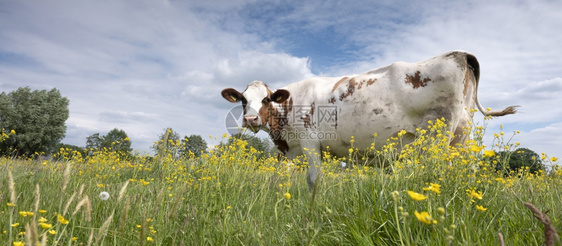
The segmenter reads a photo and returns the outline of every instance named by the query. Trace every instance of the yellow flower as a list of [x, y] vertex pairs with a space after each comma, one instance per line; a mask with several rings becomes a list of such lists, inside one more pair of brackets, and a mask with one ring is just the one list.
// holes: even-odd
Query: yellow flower
[[43, 223], [47, 222], [47, 219], [43, 217], [40, 217], [38, 221], [39, 223]]
[[69, 221], [65, 219], [62, 215], [59, 214], [58, 217], [58, 222], [64, 225], [68, 224], [69, 222]]
[[148, 238], [147, 236], [147, 241], [150, 242], [154, 241], [153, 240], [153, 238], [149, 236]]
[[42, 222], [38, 224], [44, 229], [48, 229], [52, 227], [52, 225], [50, 224], [44, 223]]
[[75, 241], [79, 238], [77, 237], [72, 237], [71, 240], [73, 241]]
[[38, 210], [39, 213], [45, 213], [48, 211], [46, 210]]
[[15, 130], [11, 130], [10, 133], [12, 134], [16, 134]]
[[484, 157], [493, 157], [495, 154], [495, 152], [491, 150], [484, 150]]
[[436, 194], [440, 194], [441, 193], [440, 189], [441, 185], [432, 183], [430, 183], [430, 186], [425, 188], [423, 188], [423, 190], [428, 191], [432, 191], [436, 193]]
[[17, 241], [18, 242], [13, 242], [13, 246], [24, 246], [25, 244], [25, 242]]
[[10, 226], [15, 227], [19, 226], [19, 223], [15, 223]]
[[485, 211], [488, 209], [483, 207], [484, 206], [476, 205], [476, 209], [480, 211]]
[[409, 196], [414, 200], [417, 201], [421, 201], [427, 199], [427, 196], [423, 195], [424, 194], [417, 193], [413, 191], [408, 191]]
[[7, 206], [11, 207], [15, 207], [17, 205], [13, 203], [7, 203]]
[[481, 151], [485, 146], [481, 146], [471, 145], [470, 148], [471, 151], [477, 153]]
[[49, 230], [48, 233], [52, 235], [55, 235], [56, 233], [56, 231], [54, 230]]
[[291, 194], [288, 192], [287, 191], [284, 195], [284, 198], [288, 200], [292, 199], [291, 198]]
[[473, 188], [472, 190], [467, 190], [471, 193], [467, 194], [472, 198], [475, 198], [481, 200], [483, 196], [482, 192], [480, 191], [476, 192]]
[[556, 157], [552, 157], [551, 160], [553, 162], [555, 162], [559, 159]]
[[424, 211], [420, 213], [416, 211], [414, 213], [416, 217], [419, 221], [429, 225], [438, 223], [437, 222], [437, 221], [432, 218], [429, 214], [429, 213]]

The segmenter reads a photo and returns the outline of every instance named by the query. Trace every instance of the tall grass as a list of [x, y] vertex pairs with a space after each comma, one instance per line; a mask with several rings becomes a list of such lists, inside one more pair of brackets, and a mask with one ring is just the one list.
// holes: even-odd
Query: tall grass
[[[126, 162], [113, 152], [100, 151], [87, 158], [63, 149], [59, 155], [63, 161], [43, 161], [0, 158], [0, 243], [11, 245], [30, 245], [38, 242], [42, 245], [499, 245], [501, 234], [506, 245], [539, 245], [545, 242], [542, 222], [533, 217], [533, 213], [547, 211], [553, 228], [562, 228], [560, 205], [562, 200], [562, 170], [556, 164], [549, 172], [529, 173], [524, 169], [509, 176], [490, 167], [490, 161], [500, 161], [484, 150], [510, 150], [518, 145], [503, 139], [504, 134], [498, 134], [493, 146], [484, 148], [480, 140], [485, 128], [476, 126], [471, 131], [474, 137], [461, 148], [448, 147], [449, 134], [443, 122], [437, 120], [426, 129], [419, 129], [417, 140], [406, 146], [401, 146], [401, 134], [379, 150], [373, 146], [367, 149], [352, 148], [347, 159], [337, 159], [325, 152], [322, 166], [324, 174], [319, 181], [314, 198], [305, 181], [306, 159], [278, 162], [275, 158], [257, 159], [258, 152], [240, 140], [201, 156], [183, 159], [163, 154], [158, 158], [139, 156]], [[374, 156], [381, 163], [389, 163], [387, 168], [357, 165], [356, 160], [366, 161]], [[525, 203], [534, 204], [536, 211], [530, 211]], [[342, 169], [341, 161], [349, 165]]]

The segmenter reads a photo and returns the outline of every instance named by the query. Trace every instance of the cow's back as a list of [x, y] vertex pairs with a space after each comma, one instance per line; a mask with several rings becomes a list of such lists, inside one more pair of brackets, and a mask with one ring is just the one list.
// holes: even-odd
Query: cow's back
[[[383, 147], [389, 137], [396, 136], [402, 129], [407, 131], [406, 138], [413, 138], [416, 128], [427, 127], [427, 121], [445, 117], [452, 131], [470, 115], [468, 109], [473, 107], [473, 97], [476, 81], [467, 64], [467, 52], [450, 52], [421, 62], [415, 63], [399, 62], [358, 75], [335, 78], [313, 78], [289, 85], [285, 88], [290, 91], [293, 102], [293, 112], [288, 115], [288, 130], [305, 133], [305, 138], [315, 134], [317, 138], [310, 141], [320, 141], [323, 148], [330, 146], [331, 151], [338, 156], [346, 156], [351, 145], [350, 137], [356, 138], [353, 146], [361, 149], [369, 147], [374, 141], [377, 148]], [[300, 139], [289, 139], [291, 148], [298, 148]], [[302, 121], [308, 117], [309, 124], [294, 124]], [[327, 121], [330, 110], [335, 114]], [[372, 137], [375, 132], [377, 137]]]

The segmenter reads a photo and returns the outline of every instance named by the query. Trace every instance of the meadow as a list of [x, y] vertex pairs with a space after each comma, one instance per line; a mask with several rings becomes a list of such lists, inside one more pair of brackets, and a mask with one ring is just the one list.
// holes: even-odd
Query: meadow
[[[139, 155], [127, 160], [112, 150], [95, 150], [88, 156], [62, 148], [54, 160], [0, 158], [0, 241], [2, 245], [319, 245], [503, 245], [560, 245], [556, 230], [562, 228], [562, 172], [556, 157], [541, 155], [541, 159], [551, 165], [546, 171], [531, 174], [527, 168], [508, 173], [491, 168], [492, 164], [506, 167], [507, 160], [493, 152], [515, 149], [520, 144], [510, 142], [514, 133], [496, 133], [493, 143], [483, 146], [481, 141], [486, 126], [475, 126], [468, 130], [473, 137], [462, 147], [449, 147], [450, 133], [445, 131], [444, 123], [438, 120], [425, 129], [418, 129], [418, 136], [413, 143], [402, 146], [400, 133], [383, 147], [373, 146], [364, 150], [350, 148], [348, 157], [337, 159], [324, 152], [323, 173], [315, 189], [310, 192], [305, 180], [307, 161], [303, 159], [279, 161], [275, 158], [257, 159], [257, 151], [241, 140], [216, 148], [198, 157], [180, 158], [169, 153], [161, 153], [156, 156]], [[386, 167], [356, 165], [355, 161], [370, 158], [363, 153], [374, 153], [379, 163], [387, 163]]]

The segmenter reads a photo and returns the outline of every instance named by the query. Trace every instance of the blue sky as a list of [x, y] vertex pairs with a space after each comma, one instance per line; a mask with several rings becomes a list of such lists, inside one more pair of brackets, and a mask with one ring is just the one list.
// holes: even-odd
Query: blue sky
[[494, 119], [488, 123], [487, 144], [492, 145], [492, 135], [502, 124], [507, 136], [518, 129], [522, 132], [511, 140], [540, 153], [562, 157], [562, 96], [562, 31], [562, 2], [545, 0], [487, 1], [266, 1], [225, 0], [199, 1], [59, 1], [0, 1], [0, 91], [11, 91], [25, 85], [38, 90], [56, 88], [70, 100], [70, 115], [65, 143], [83, 146], [87, 136], [97, 132], [104, 134], [114, 128], [125, 129], [137, 150], [147, 151], [165, 127], [171, 127], [182, 135], [199, 134], [213, 143], [226, 132], [224, 122], [228, 110], [234, 106], [220, 97], [222, 88], [233, 87], [243, 90], [247, 83], [260, 79], [275, 88], [312, 76], [340, 76], [362, 72], [398, 61], [416, 62], [451, 50], [464, 49], [476, 55], [481, 65], [479, 99], [484, 106], [499, 110], [509, 105], [522, 105], [517, 115]]

